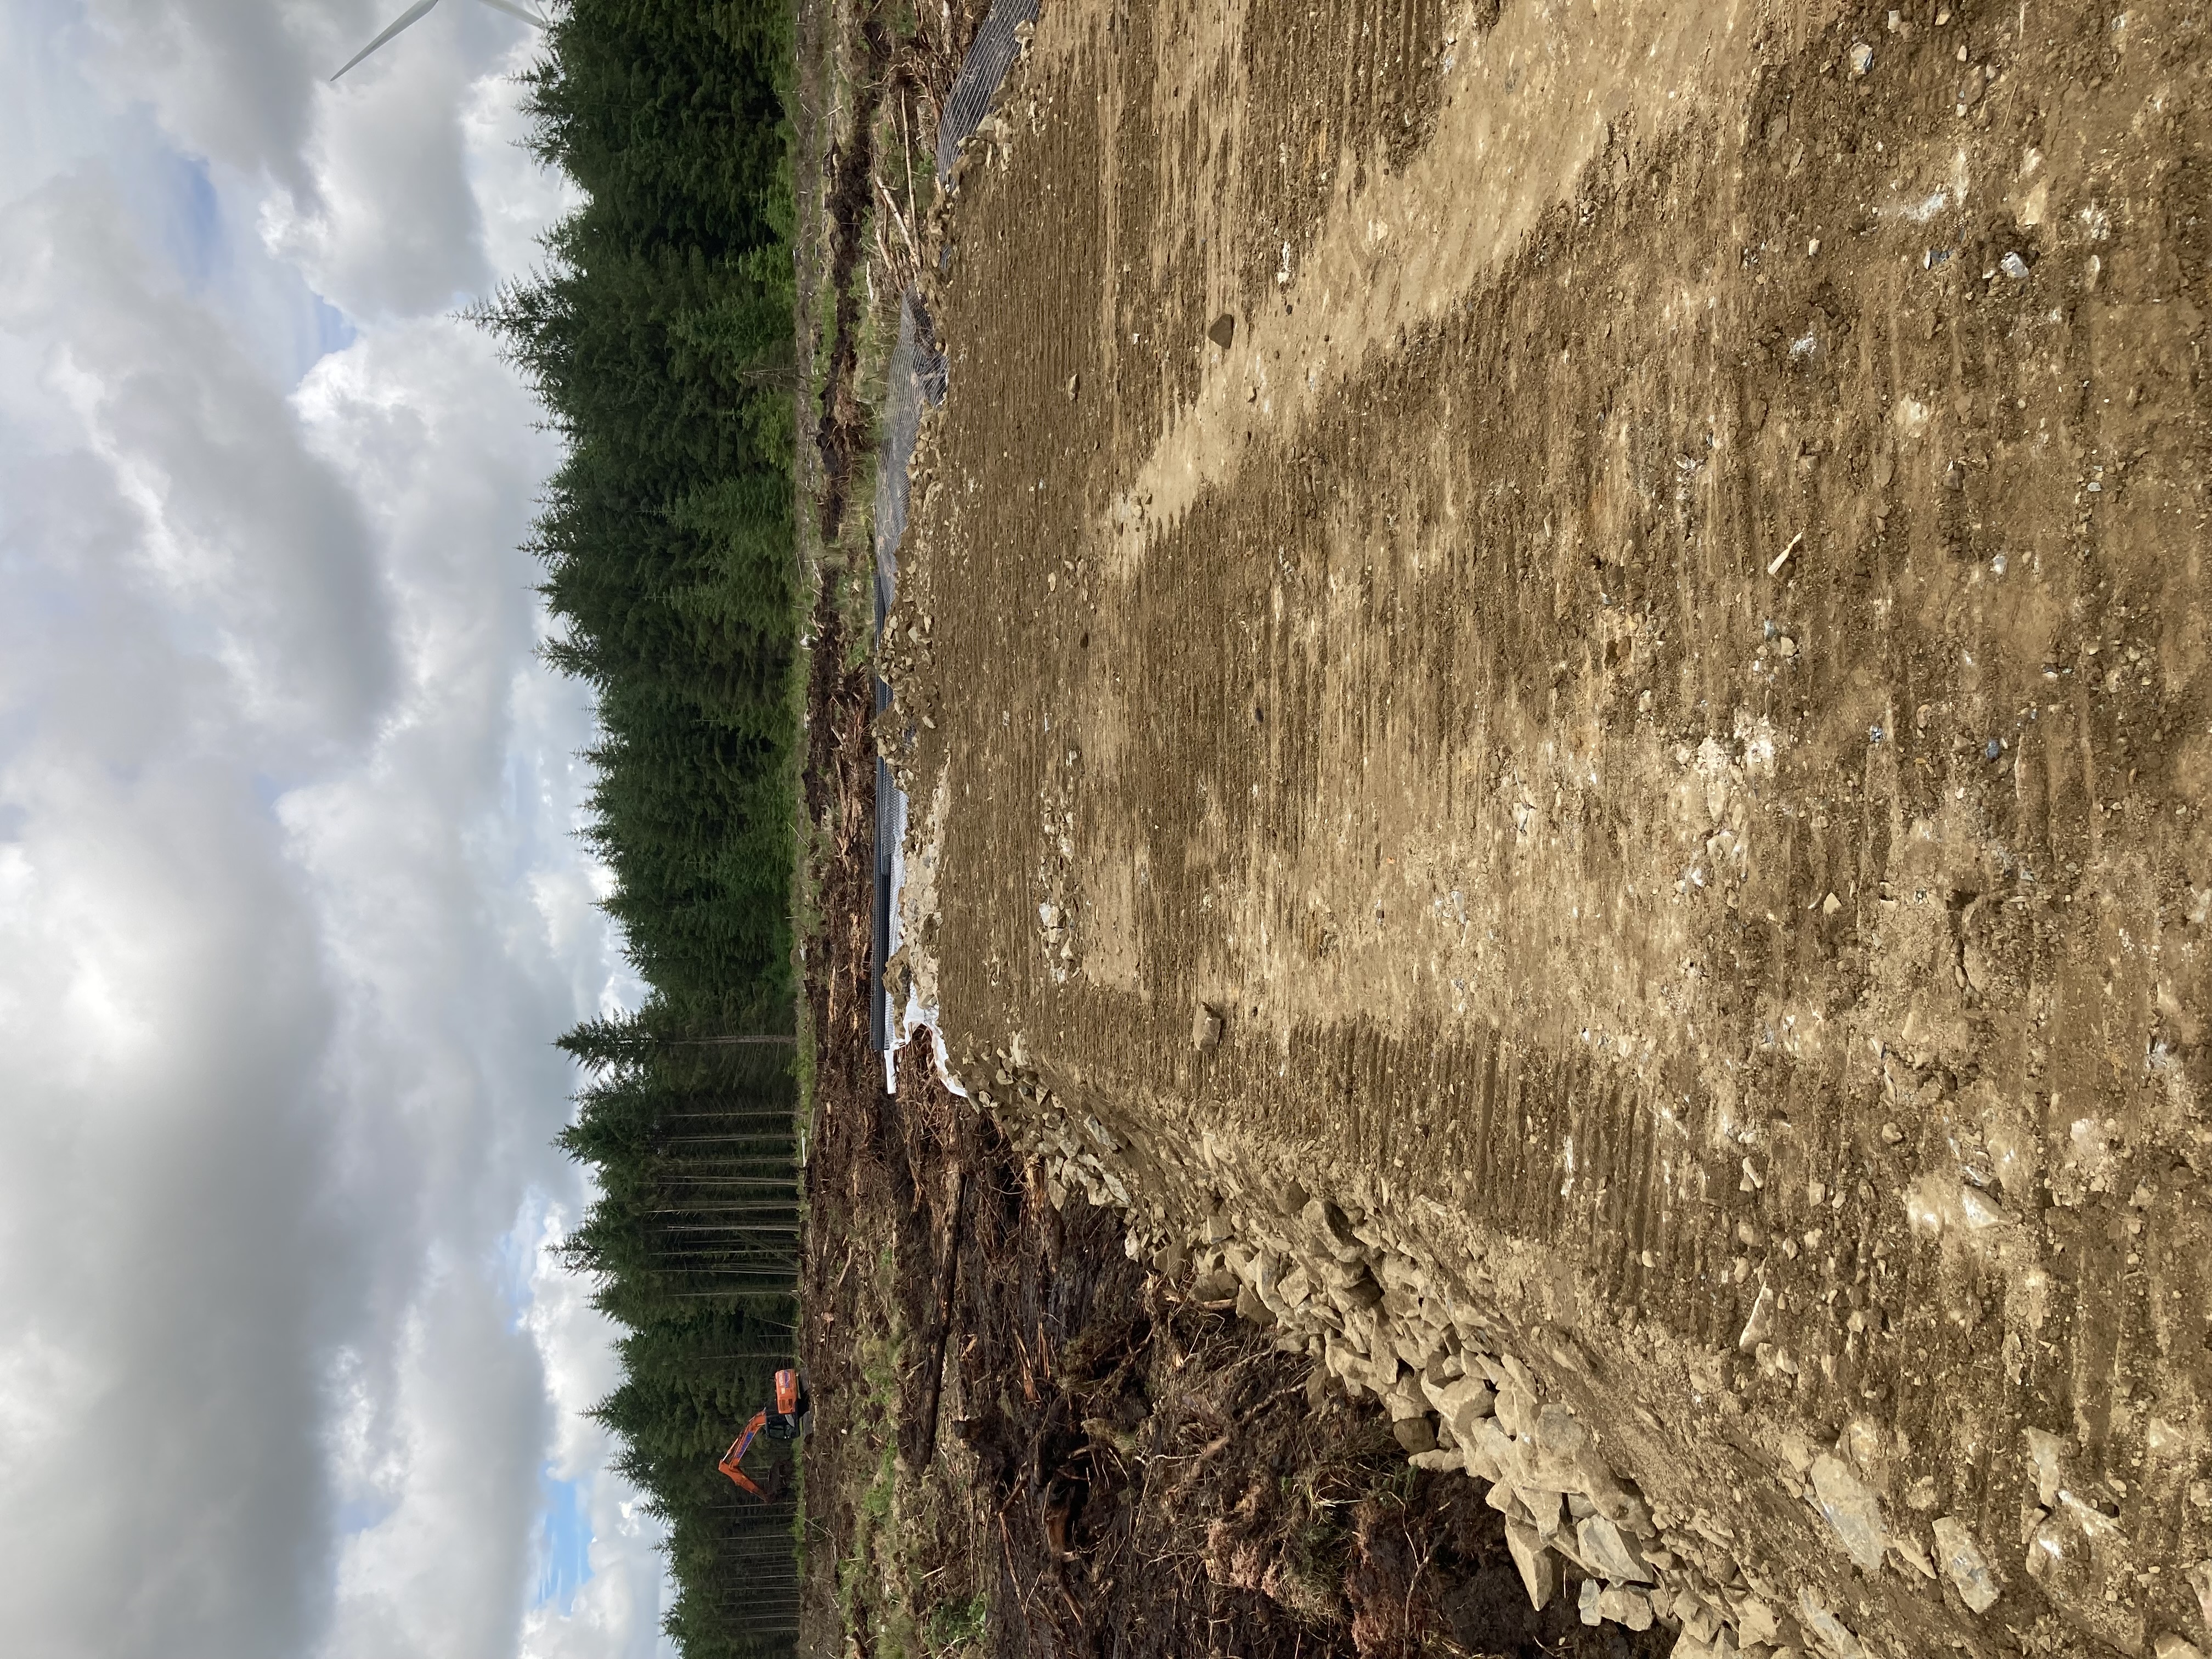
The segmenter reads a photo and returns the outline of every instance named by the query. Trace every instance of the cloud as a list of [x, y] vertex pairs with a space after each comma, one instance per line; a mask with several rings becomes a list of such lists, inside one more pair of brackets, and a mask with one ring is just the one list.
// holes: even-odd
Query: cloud
[[[521, 540], [555, 450], [487, 340], [449, 313], [512, 260], [562, 197], [516, 158], [507, 25], [450, 21], [346, 102], [306, 82], [369, 9], [33, 3], [36, 49], [1, 61], [0, 158], [0, 1651], [35, 1656], [503, 1655], [651, 1649], [662, 1594], [653, 1540], [580, 1410], [612, 1382], [608, 1329], [538, 1248], [586, 1196], [551, 1146], [573, 1079], [549, 1039], [578, 1016], [635, 994], [592, 901], [605, 878], [575, 841], [589, 707], [532, 656], [544, 623]], [[537, 1605], [547, 1479], [571, 1484], [592, 1569], [568, 1601]]]
[[135, 535], [88, 538], [56, 526], [97, 562], [127, 562], [132, 583], [163, 605], [171, 626], [208, 642], [245, 709], [264, 729], [311, 744], [357, 738], [383, 697], [392, 667], [381, 613], [386, 601], [356, 504], [331, 468], [306, 453], [281, 390], [267, 384], [204, 306], [149, 283], [112, 177], [91, 163], [0, 211], [0, 243], [15, 253], [0, 283], [0, 328], [46, 346], [38, 368], [47, 429], [75, 430], [83, 457], [103, 468], [111, 487], [98, 498], [55, 501], [58, 514], [122, 510], [135, 520]]

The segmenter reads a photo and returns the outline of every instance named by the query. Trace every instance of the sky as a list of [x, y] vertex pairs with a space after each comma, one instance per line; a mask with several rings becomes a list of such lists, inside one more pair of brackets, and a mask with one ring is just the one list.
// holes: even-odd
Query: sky
[[326, 77], [398, 12], [402, 0], [7, 0], [0, 7], [0, 1650], [17, 1659], [477, 1658], [653, 1653], [664, 1589], [656, 1534], [583, 1413], [616, 1380], [608, 1328], [546, 1255], [588, 1195], [554, 1148], [575, 1079], [550, 1040], [581, 1016], [634, 1003], [637, 992], [596, 902], [606, 878], [577, 840], [589, 701], [532, 656], [545, 624], [522, 543], [556, 450], [515, 377], [458, 311], [531, 263], [563, 190], [523, 152], [515, 76], [535, 47], [529, 27], [486, 6], [450, 0], [334, 88]]

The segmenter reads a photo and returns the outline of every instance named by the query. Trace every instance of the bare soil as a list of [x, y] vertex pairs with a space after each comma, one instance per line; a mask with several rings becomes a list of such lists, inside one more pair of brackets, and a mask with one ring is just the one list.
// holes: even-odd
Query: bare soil
[[[1000, 103], [1005, 125], [966, 162], [933, 302], [951, 361], [949, 403], [924, 434], [892, 663], [918, 807], [936, 801], [934, 988], [963, 1076], [1015, 1042], [1058, 1094], [1112, 1121], [1297, 1170], [1309, 1187], [1419, 1218], [1444, 1247], [1514, 1257], [1526, 1321], [1565, 1340], [1562, 1382], [1653, 1495], [1820, 1590], [1879, 1650], [2148, 1650], [2161, 1634], [2207, 1638], [2185, 1571], [2212, 1552], [2205, 923], [2212, 892], [2205, 607], [2208, 46], [2202, 6], [1946, 5], [1657, 4], [1232, 3], [1182, 12], [1121, 0], [1053, 3]], [[1799, 1493], [1792, 1444], [1850, 1443], [1899, 1525], [1953, 1515], [1982, 1542], [2003, 1595], [1977, 1617], [1941, 1577], [1853, 1569]], [[2039, 1492], [2022, 1431], [2058, 1436], [2075, 1498], [2118, 1529], [2090, 1579], [2030, 1571]], [[988, 1431], [995, 1491], [1030, 1452]], [[1025, 1608], [1058, 1595], [1015, 1554]], [[1224, 1020], [1218, 1048], [1193, 1046], [1201, 1004]]]

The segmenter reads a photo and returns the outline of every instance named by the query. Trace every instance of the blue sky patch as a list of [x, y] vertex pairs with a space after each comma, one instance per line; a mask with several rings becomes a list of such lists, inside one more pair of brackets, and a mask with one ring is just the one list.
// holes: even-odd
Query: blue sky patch
[[593, 1534], [582, 1506], [582, 1482], [553, 1479], [550, 1462], [541, 1468], [540, 1484], [544, 1503], [541, 1528], [541, 1565], [534, 1606], [556, 1605], [562, 1617], [569, 1613], [576, 1591], [593, 1576], [588, 1552]]

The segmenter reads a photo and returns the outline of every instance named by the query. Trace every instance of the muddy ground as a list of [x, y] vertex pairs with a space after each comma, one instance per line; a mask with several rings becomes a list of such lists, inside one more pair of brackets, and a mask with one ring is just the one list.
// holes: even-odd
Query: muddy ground
[[1184, 1655], [1377, 1659], [1419, 1652], [1577, 1659], [1656, 1659], [1672, 1637], [1583, 1626], [1565, 1595], [1539, 1613], [1509, 1559], [1502, 1518], [1464, 1478], [1410, 1469], [1388, 1419], [1238, 1316], [1234, 1298], [1205, 1299], [1178, 1273], [1133, 1257], [1119, 1214], [1048, 1188], [1042, 1161], [1018, 1152], [992, 1118], [950, 1094], [934, 1076], [923, 1036], [898, 1056], [899, 1092], [884, 1092], [880, 1058], [866, 1046], [872, 699], [866, 671], [842, 665], [841, 622], [830, 604], [817, 614], [807, 774], [820, 927], [809, 943], [807, 985], [814, 1058], [799, 1355], [815, 1402], [815, 1431], [805, 1449], [802, 1652], [871, 1659], [989, 1654], [1170, 1659]]
[[[892, 648], [926, 890], [911, 963], [971, 1084], [1005, 1063], [1167, 1160], [1176, 1145], [1415, 1230], [1438, 1261], [1485, 1262], [1534, 1364], [1691, 1540], [1727, 1540], [1729, 1570], [1809, 1593], [1875, 1651], [2143, 1650], [2207, 1632], [2188, 1574], [2212, 1553], [2205, 941], [2212, 887], [2206, 617], [2207, 15], [2201, 5], [1478, 3], [1151, 5], [1059, 0], [964, 167], [931, 295], [951, 360], [949, 401], [925, 430]], [[1801, 1492], [1808, 1454], [1835, 1448], [1880, 1502], [1902, 1554], [1856, 1564]], [[1910, 1561], [1941, 1516], [1977, 1539], [2001, 1595], [1982, 1613]], [[1151, 1237], [1197, 1231], [1208, 1198], [1190, 1181], [1130, 1204]]]

